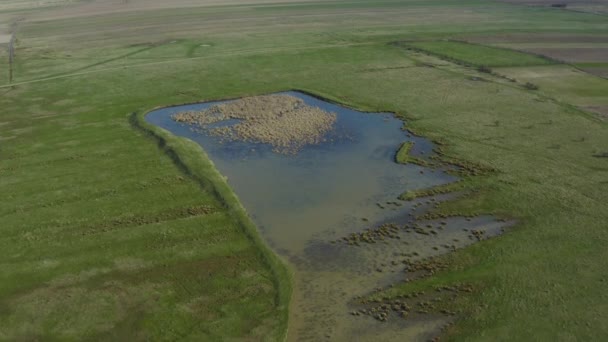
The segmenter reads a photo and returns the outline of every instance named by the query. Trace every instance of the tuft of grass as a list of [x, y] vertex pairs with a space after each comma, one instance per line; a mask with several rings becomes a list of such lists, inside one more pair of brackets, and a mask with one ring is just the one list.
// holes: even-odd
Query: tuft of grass
[[524, 85], [524, 89], [525, 88], [528, 90], [538, 90], [539, 88], [538, 86], [530, 82], [526, 82]]
[[484, 65], [482, 65], [477, 68], [477, 69], [479, 72], [491, 74], [492, 73], [492, 69]]
[[415, 164], [421, 166], [428, 166], [430, 163], [423, 159], [415, 157], [410, 155], [410, 152], [414, 145], [414, 142], [403, 142], [400, 146], [395, 155], [395, 162], [401, 164], [409, 164], [407, 163]]
[[407, 164], [410, 160], [410, 152], [413, 146], [414, 146], [414, 142], [408, 141], [407, 142], [403, 142], [400, 146], [395, 156], [395, 161], [400, 164]]

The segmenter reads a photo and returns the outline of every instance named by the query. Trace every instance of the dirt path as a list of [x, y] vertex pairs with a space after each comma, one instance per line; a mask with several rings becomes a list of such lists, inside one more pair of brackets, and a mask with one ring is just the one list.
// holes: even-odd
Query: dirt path
[[169, 60], [163, 61], [142, 63], [123, 66], [111, 67], [102, 69], [92, 70], [74, 73], [36, 79], [15, 83], [0, 85], [0, 89], [20, 85], [49, 81], [59, 79], [112, 71], [141, 67], [157, 65], [177, 63], [198, 60], [229, 57], [232, 56], [253, 55], [274, 52], [272, 53], [306, 50], [328, 48], [341, 47], [360, 46], [378, 44], [371, 42], [366, 43], [336, 44], [288, 48], [264, 49], [240, 51], [209, 56], [203, 56]]
[[[252, 6], [275, 5], [283, 5], [296, 4], [306, 2], [316, 2], [316, 0], [174, 0], [170, 1], [162, 0], [90, 0], [70, 4], [61, 6], [57, 6], [43, 12], [33, 13], [30, 17], [31, 20], [50, 20], [103, 15], [131, 12], [138, 12], [171, 9], [209, 7], [232, 6]], [[27, 7], [31, 8], [33, 5], [23, 5], [20, 7]]]

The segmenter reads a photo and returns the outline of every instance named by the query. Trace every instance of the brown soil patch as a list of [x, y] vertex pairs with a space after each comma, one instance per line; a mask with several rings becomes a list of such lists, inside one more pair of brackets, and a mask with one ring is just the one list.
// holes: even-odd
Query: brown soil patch
[[597, 2], [599, 3], [588, 4], [590, 3], [582, 4], [575, 4], [569, 5], [566, 9], [574, 11], [584, 12], [596, 14], [601, 14], [605, 15], [608, 14], [608, 2], [601, 3]]
[[[57, 2], [70, 3], [70, 6], [58, 6], [43, 13], [34, 13], [30, 18], [34, 20], [49, 20], [91, 16], [131, 12], [138, 12], [150, 10], [157, 10], [181, 8], [188, 8], [207, 7], [233, 5], [256, 5], [286, 3], [293, 3], [305, 1], [316, 1], [314, 0], [174, 0], [170, 1], [164, 0], [93, 0], [82, 2], [72, 3], [67, 0], [54, 0]], [[19, 8], [34, 8], [38, 7], [34, 1], [30, 1]]]
[[[491, 45], [498, 45], [507, 48], [544, 56], [559, 61], [576, 64], [583, 63], [608, 63], [608, 47], [604, 47], [608, 40], [608, 36], [604, 35], [574, 34], [544, 33], [518, 33], [508, 34], [460, 37], [466, 41], [480, 44]], [[598, 66], [582, 67], [581, 70], [600, 77], [608, 78], [608, 67]], [[574, 44], [579, 46], [570, 46]]]
[[601, 118], [605, 120], [608, 120], [608, 106], [586, 106], [582, 108], [588, 111], [592, 112], [596, 114]]
[[545, 6], [551, 6], [555, 4], [578, 5], [592, 5], [597, 4], [602, 2], [602, 0], [599, 1], [595, 0], [499, 0], [502, 2], [524, 5]]
[[586, 72], [603, 78], [607, 78], [608, 80], [608, 67], [584, 67], [580, 69]]
[[9, 43], [11, 39], [11, 35], [9, 34], [0, 34], [0, 44], [7, 44]]
[[608, 36], [604, 35], [574, 34], [548, 33], [506, 33], [504, 34], [462, 37], [464, 40], [481, 44], [496, 43], [608, 43]]
[[602, 47], [591, 47], [589, 48], [526, 48], [525, 51], [543, 55], [554, 59], [571, 63], [583, 63], [604, 62], [608, 62], [608, 48]]
[[[216, 105], [199, 112], [186, 112], [178, 113], [172, 116], [173, 120], [184, 123], [194, 124], [210, 134], [221, 137], [230, 141], [244, 141], [256, 143], [266, 143], [273, 146], [273, 151], [286, 154], [291, 153], [296, 153], [306, 145], [317, 144], [324, 141], [324, 135], [332, 129], [336, 119], [336, 114], [326, 112], [319, 108], [306, 105], [302, 99], [288, 95], [264, 95], [266, 96], [250, 97]], [[235, 119], [240, 121], [232, 125], [214, 127], [210, 125], [221, 122]]]
[[605, 0], [499, 0], [499, 1], [512, 4], [543, 7], [553, 7], [569, 11], [591, 13], [603, 15], [608, 14], [608, 2]]

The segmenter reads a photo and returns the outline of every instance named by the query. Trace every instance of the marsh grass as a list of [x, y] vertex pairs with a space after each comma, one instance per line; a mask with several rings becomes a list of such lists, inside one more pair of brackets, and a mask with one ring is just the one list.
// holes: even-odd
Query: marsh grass
[[415, 164], [421, 166], [430, 166], [431, 163], [427, 160], [410, 155], [411, 150], [414, 146], [414, 142], [403, 142], [400, 146], [395, 155], [395, 162], [402, 164]]
[[414, 143], [415, 142], [409, 142], [409, 141], [401, 144], [401, 145], [397, 151], [395, 158], [396, 162], [402, 164], [407, 164], [410, 158], [410, 152], [413, 147]]
[[[249, 97], [215, 105], [199, 112], [183, 112], [172, 115], [172, 119], [178, 122], [194, 124], [211, 134], [229, 141], [245, 141], [255, 143], [264, 143], [272, 146], [274, 152], [285, 154], [295, 154], [306, 145], [315, 145], [324, 141], [324, 136], [332, 129], [336, 119], [336, 114], [326, 112], [319, 108], [306, 105], [302, 99], [289, 95], [276, 94], [254, 97]], [[210, 124], [221, 122], [228, 120], [239, 120], [237, 123], [225, 126], [209, 128]]]

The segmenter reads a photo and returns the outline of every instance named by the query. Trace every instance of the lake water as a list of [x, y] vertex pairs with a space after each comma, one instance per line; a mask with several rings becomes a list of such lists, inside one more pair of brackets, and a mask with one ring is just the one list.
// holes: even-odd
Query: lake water
[[331, 242], [354, 232], [358, 232], [384, 222], [411, 222], [413, 215], [428, 209], [434, 202], [423, 200], [401, 202], [396, 199], [402, 192], [454, 182], [457, 178], [440, 170], [434, 170], [410, 164], [406, 165], [394, 163], [394, 156], [401, 143], [412, 140], [415, 144], [411, 154], [424, 158], [431, 155], [433, 146], [428, 140], [408, 134], [403, 128], [404, 122], [387, 113], [365, 113], [324, 101], [299, 92], [284, 92], [303, 100], [308, 104], [337, 114], [337, 122], [323, 144], [306, 146], [295, 155], [274, 154], [270, 145], [242, 142], [226, 142], [187, 125], [174, 122], [170, 116], [178, 112], [204, 109], [221, 102], [213, 102], [164, 108], [150, 112], [146, 117], [147, 121], [200, 144], [229, 183], [271, 247], [290, 263], [295, 272], [294, 295], [290, 312], [289, 340], [411, 340], [422, 339], [444, 322], [441, 318], [415, 321], [397, 320], [381, 323], [369, 317], [354, 317], [349, 314], [352, 297], [367, 294], [377, 287], [384, 287], [404, 277], [401, 267], [390, 264], [398, 254], [416, 251], [420, 257], [446, 253], [435, 248], [443, 243], [459, 241], [458, 248], [470, 243], [464, 227], [483, 229], [490, 235], [499, 233], [501, 226], [490, 217], [481, 217], [470, 220], [452, 218], [440, 234], [431, 236], [403, 233], [402, 239], [361, 247], [356, 247]]

